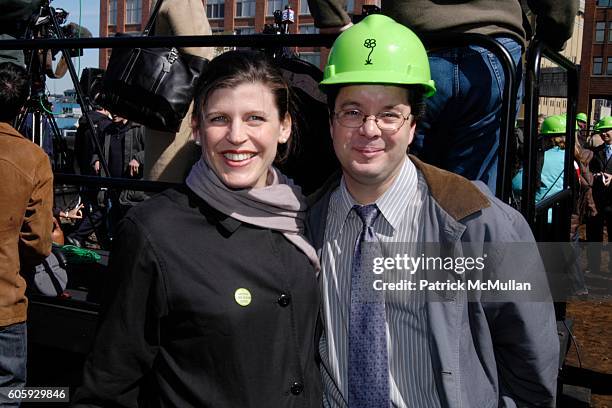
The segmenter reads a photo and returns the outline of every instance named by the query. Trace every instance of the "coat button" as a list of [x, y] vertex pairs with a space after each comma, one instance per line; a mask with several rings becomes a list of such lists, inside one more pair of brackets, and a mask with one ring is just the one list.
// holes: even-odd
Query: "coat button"
[[304, 388], [302, 383], [298, 382], [294, 382], [291, 386], [290, 390], [293, 395], [298, 395], [302, 393]]
[[277, 302], [281, 307], [285, 307], [289, 305], [291, 301], [291, 297], [288, 295], [284, 293], [282, 293], [278, 299]]

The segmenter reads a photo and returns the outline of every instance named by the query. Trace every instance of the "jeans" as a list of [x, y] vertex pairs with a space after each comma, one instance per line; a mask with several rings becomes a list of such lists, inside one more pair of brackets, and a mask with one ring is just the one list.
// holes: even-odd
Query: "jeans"
[[27, 330], [26, 323], [23, 322], [4, 327], [0, 327], [0, 406], [5, 407], [18, 407], [20, 404], [19, 400], [12, 400], [8, 398], [8, 392], [12, 389], [19, 389], [24, 387], [26, 382], [27, 340]]
[[[435, 95], [427, 99], [427, 108], [425, 116], [419, 125], [411, 151], [424, 161], [428, 163], [461, 175], [471, 180], [480, 180], [486, 183], [493, 193], [496, 189], [496, 183], [501, 109], [505, 80], [501, 63], [494, 54], [481, 47], [470, 46], [463, 48], [455, 48], [429, 54], [431, 74], [437, 89]], [[522, 70], [520, 62], [522, 47], [515, 39], [500, 37], [495, 40], [503, 45], [510, 53], [516, 65], [516, 82], [520, 83], [522, 76]], [[515, 107], [517, 112], [521, 98], [517, 97]]]

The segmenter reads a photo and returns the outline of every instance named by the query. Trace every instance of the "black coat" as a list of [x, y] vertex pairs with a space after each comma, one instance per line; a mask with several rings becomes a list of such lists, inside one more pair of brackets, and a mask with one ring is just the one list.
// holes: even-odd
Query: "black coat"
[[[141, 204], [130, 211], [120, 225], [119, 237], [111, 256], [111, 267], [114, 271], [112, 296], [94, 345], [85, 367], [84, 384], [75, 396], [76, 406], [133, 406], [160, 407], [215, 407], [242, 408], [321, 407], [321, 386], [318, 365], [315, 360], [316, 346], [315, 330], [320, 302], [315, 273], [306, 257], [279, 233], [245, 224], [218, 212], [187, 190], [169, 190]], [[248, 305], [242, 307], [234, 297], [238, 288], [248, 289], [252, 298]]]

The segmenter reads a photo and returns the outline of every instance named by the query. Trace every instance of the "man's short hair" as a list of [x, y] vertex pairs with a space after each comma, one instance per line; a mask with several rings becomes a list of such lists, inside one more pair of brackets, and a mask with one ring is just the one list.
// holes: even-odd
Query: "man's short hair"
[[[407, 99], [411, 109], [411, 113], [413, 116], [413, 120], [418, 123], [423, 117], [425, 113], [426, 107], [425, 89], [422, 87], [417, 85], [385, 84], [383, 85], [391, 85], [405, 88], [407, 92]], [[327, 97], [327, 101], [330, 117], [333, 115], [335, 107], [335, 102], [340, 91], [343, 87], [353, 85], [360, 85], [358, 84], [341, 84], [343, 85], [326, 86], [325, 90]], [[372, 84], [362, 84], [365, 85], [374, 85]]]
[[0, 64], [0, 121], [5, 122], [12, 122], [17, 116], [28, 98], [29, 90], [29, 82], [27, 73], [25, 69], [15, 64], [6, 62]]

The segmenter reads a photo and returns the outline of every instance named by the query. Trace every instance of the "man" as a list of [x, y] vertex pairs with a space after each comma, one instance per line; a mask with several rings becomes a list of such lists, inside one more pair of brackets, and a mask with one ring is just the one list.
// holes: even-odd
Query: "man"
[[[103, 175], [117, 178], [125, 177], [134, 178], [140, 178], [142, 174], [141, 166], [144, 162], [144, 134], [143, 127], [118, 115], [113, 115], [112, 123], [104, 129], [102, 136], [102, 145], [103, 153], [107, 161], [110, 175], [103, 174]], [[91, 159], [95, 174], [100, 174], [101, 169], [99, 156], [96, 152]]]
[[[93, 106], [94, 110], [87, 113], [80, 118], [78, 124], [75, 140], [75, 153], [79, 170], [79, 174], [84, 175], [94, 175], [94, 170], [90, 162], [95, 152], [95, 146], [93, 138], [97, 135], [100, 144], [102, 147], [103, 141], [101, 137], [102, 133], [107, 126], [112, 123], [111, 116], [108, 111], [94, 102]], [[89, 117], [95, 129], [95, 133], [91, 131], [86, 115]]]
[[[533, 242], [533, 236], [521, 215], [495, 198], [482, 183], [475, 184], [461, 177], [423, 163], [406, 153], [415, 133], [416, 122], [423, 116], [424, 97], [435, 93], [424, 46], [412, 31], [385, 16], [372, 15], [340, 34], [332, 48], [321, 85], [328, 95], [330, 125], [334, 148], [342, 168], [342, 179], [332, 181], [313, 197], [308, 224], [311, 238], [321, 258], [324, 332], [320, 344], [325, 392], [324, 407], [491, 407], [518, 404], [554, 406], [559, 349], [553, 307], [550, 302], [468, 301], [465, 293], [458, 291], [424, 291], [386, 293], [367, 287], [376, 253], [387, 252], [393, 243], [442, 243], [455, 247], [470, 243], [478, 247], [491, 243]], [[511, 272], [517, 280], [543, 276], [541, 260], [529, 253], [521, 257], [499, 256], [509, 248], [502, 245], [486, 264], [489, 276]]]
[[[101, 145], [110, 175], [105, 174], [100, 163], [100, 157], [98, 153], [93, 154], [90, 165], [96, 175], [101, 175], [105, 177], [122, 178], [141, 178], [144, 159], [144, 128], [140, 125], [130, 121], [117, 115], [113, 115], [113, 122], [104, 127], [101, 136]], [[110, 214], [103, 206], [108, 206], [108, 202], [99, 202], [97, 206], [92, 206], [92, 210], [76, 230], [67, 237], [69, 242], [78, 246], [83, 246], [85, 241], [95, 229], [100, 244], [108, 245], [107, 239], [112, 237], [113, 228], [126, 210], [125, 206], [131, 204], [124, 198], [128, 197], [128, 191], [124, 191], [121, 196], [112, 192], [111, 197], [104, 196], [112, 201]], [[106, 235], [98, 228], [102, 226], [105, 215], [110, 215], [111, 218], [107, 224]], [[144, 196], [140, 194], [132, 200], [139, 201], [144, 200]], [[129, 192], [133, 197], [135, 192]]]
[[581, 147], [585, 147], [587, 142], [588, 136], [588, 126], [587, 122], [588, 120], [586, 113], [581, 112], [576, 115], [576, 122], [578, 127], [577, 132], [578, 139]]
[[[482, 180], [494, 193], [496, 188], [497, 162], [502, 95], [506, 80], [499, 59], [493, 54], [480, 46], [472, 44], [464, 47], [449, 47], [433, 50], [429, 55], [432, 78], [436, 81], [438, 92], [427, 101], [427, 110], [418, 128], [412, 150], [420, 158], [428, 163], [456, 173], [472, 180]], [[521, 54], [527, 38], [532, 36], [525, 33], [520, 0], [503, 1], [489, 0], [447, 1], [419, 0], [381, 0], [382, 13], [413, 30], [418, 34], [448, 34], [450, 40], [456, 34], [483, 34], [492, 38], [504, 47], [513, 59], [516, 69], [516, 90], [521, 80]], [[574, 0], [530, 0], [528, 3], [537, 16], [536, 27], [536, 37], [542, 39], [555, 50], [560, 49], [572, 33], [574, 19], [578, 9], [578, 2]], [[309, 0], [310, 10], [321, 33], [341, 30], [350, 25], [350, 19], [344, 8], [345, 0]], [[516, 112], [521, 101], [519, 96], [516, 101]]]
[[597, 214], [587, 219], [587, 241], [591, 242], [588, 247], [588, 258], [589, 270], [596, 273], [600, 272], [601, 262], [601, 250], [599, 246], [603, 239], [603, 235], [604, 225], [606, 225], [608, 233], [608, 250], [611, 260], [608, 264], [608, 271], [612, 273], [612, 246], [610, 243], [610, 234], [612, 223], [612, 116], [608, 116], [601, 119], [595, 126], [595, 133], [600, 135], [604, 143], [593, 149], [593, 157], [589, 164], [590, 170], [594, 177], [592, 189]]
[[49, 159], [43, 150], [17, 132], [11, 125], [28, 97], [29, 86], [25, 69], [12, 63], [0, 63], [0, 181], [0, 256], [0, 406], [18, 406], [17, 402], [10, 400], [7, 395], [8, 391], [25, 385], [26, 377], [26, 351], [27, 347], [26, 328], [27, 299], [25, 295], [25, 281], [20, 275], [20, 270], [40, 263], [51, 251], [52, 212], [53, 202], [53, 178]]

